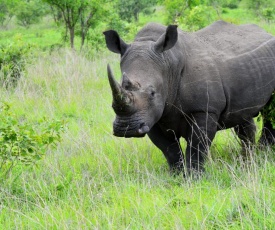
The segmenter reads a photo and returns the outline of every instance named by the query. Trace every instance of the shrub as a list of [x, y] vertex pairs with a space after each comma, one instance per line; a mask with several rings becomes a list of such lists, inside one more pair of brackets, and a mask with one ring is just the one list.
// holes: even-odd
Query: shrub
[[29, 44], [25, 44], [22, 40], [19, 34], [13, 40], [12, 42], [7, 45], [1, 45], [0, 48], [0, 84], [3, 86], [7, 87], [11, 86], [15, 86], [17, 82], [21, 76], [24, 70], [26, 62], [26, 59], [29, 53], [30, 53], [31, 47]]
[[185, 17], [186, 15], [186, 11], [191, 10], [195, 7], [199, 5], [201, 1], [199, 0], [190, 0], [186, 1], [178, 0], [164, 0], [164, 4], [167, 14], [167, 24], [173, 23], [177, 22], [180, 17]]
[[89, 31], [89, 33], [87, 35], [87, 44], [96, 52], [100, 50], [100, 49], [104, 47], [105, 43], [105, 41], [104, 37], [102, 33], [102, 29], [100, 28], [96, 28], [94, 29]]
[[0, 107], [0, 179], [3, 180], [15, 166], [20, 165], [26, 166], [35, 164], [39, 160], [44, 156], [45, 152], [50, 146], [54, 146], [61, 141], [61, 133], [64, 127], [64, 123], [61, 121], [51, 121], [44, 118], [42, 120], [35, 123], [22, 119], [17, 118], [10, 110], [10, 105], [1, 102]]
[[123, 21], [119, 16], [119, 15], [114, 13], [110, 16], [110, 20], [109, 20], [107, 28], [110, 29], [116, 30], [119, 34], [121, 34], [125, 33], [126, 27], [126, 26], [128, 23], [127, 21]]
[[275, 8], [269, 7], [265, 8], [263, 8], [261, 12], [262, 15], [265, 20], [269, 23], [273, 20], [275, 19]]
[[213, 8], [213, 7], [203, 5], [199, 5], [197, 6], [196, 6], [189, 11], [186, 16], [183, 17], [183, 23], [186, 24], [189, 30], [194, 31], [205, 27], [215, 21], [216, 17], [215, 16], [215, 12]]
[[226, 7], [231, 9], [235, 9], [239, 7], [238, 6], [240, 1], [238, 0], [226, 0], [222, 2], [222, 7]]

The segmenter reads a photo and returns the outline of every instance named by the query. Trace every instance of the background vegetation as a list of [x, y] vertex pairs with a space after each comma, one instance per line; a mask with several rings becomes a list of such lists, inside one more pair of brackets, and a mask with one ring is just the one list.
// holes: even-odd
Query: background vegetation
[[240, 156], [241, 146], [232, 130], [221, 131], [217, 136], [211, 149], [204, 176], [197, 180], [170, 175], [167, 164], [162, 154], [147, 138], [139, 139], [116, 138], [112, 136], [112, 123], [114, 116], [111, 106], [111, 96], [106, 75], [106, 63], [111, 63], [119, 77], [119, 56], [108, 52], [105, 47], [102, 32], [107, 29], [116, 29], [124, 39], [130, 42], [141, 27], [151, 21], [167, 24], [177, 23], [181, 29], [192, 31], [199, 29], [219, 19], [235, 24], [256, 23], [275, 36], [275, 2], [271, 0], [188, 0], [184, 1], [174, 0], [129, 1], [119, 0], [112, 1], [104, 0], [0, 0], [0, 27], [0, 212], [0, 229], [181, 229], [274, 229], [275, 225], [275, 163], [274, 148], [252, 149], [249, 160], [244, 161]]

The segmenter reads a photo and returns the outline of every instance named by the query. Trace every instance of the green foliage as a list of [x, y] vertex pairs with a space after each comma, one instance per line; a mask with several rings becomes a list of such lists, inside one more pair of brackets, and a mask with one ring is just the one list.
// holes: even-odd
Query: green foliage
[[[182, 14], [184, 10], [184, 6], [182, 5], [182, 1], [176, 0], [167, 0], [163, 2], [166, 9], [167, 15], [167, 20], [168, 24], [170, 23], [174, 23], [178, 17]], [[179, 6], [179, 2], [181, 2], [180, 4]]]
[[275, 1], [273, 0], [243, 0], [245, 7], [251, 10], [258, 16], [263, 16], [266, 20], [270, 20], [271, 16], [273, 18], [274, 11], [275, 5]]
[[156, 4], [158, 2], [155, 0], [118, 0], [117, 8], [119, 13], [120, 18], [129, 22], [133, 21], [133, 18], [136, 22], [138, 21], [140, 12], [141, 12], [147, 8], [152, 6]]
[[124, 33], [126, 28], [126, 24], [127, 24], [129, 23], [122, 20], [121, 19], [117, 13], [113, 12], [110, 16], [108, 24], [108, 28], [110, 28], [114, 30], [118, 31], [119, 34], [123, 34]]
[[[188, 30], [196, 30], [201, 28], [207, 25], [212, 22], [216, 19], [215, 11], [220, 18], [221, 10], [223, 5], [230, 1], [224, 0], [220, 1], [214, 0], [187, 0], [183, 1], [177, 0], [166, 0], [164, 3], [167, 13], [167, 23], [181, 23], [186, 24]], [[236, 0], [231, 0], [234, 1]]]
[[182, 22], [186, 25], [189, 30], [194, 31], [203, 28], [211, 23], [215, 21], [216, 17], [214, 9], [212, 7], [203, 5], [198, 5], [191, 9], [185, 17], [181, 18], [181, 22]]
[[0, 84], [6, 87], [13, 86], [17, 85], [16, 84], [23, 72], [25, 67], [27, 57], [30, 52], [31, 48], [32, 47], [28, 44], [24, 43], [21, 39], [20, 35], [18, 35], [7, 45], [1, 45], [0, 48]]
[[[90, 1], [91, 0], [42, 0], [49, 4], [53, 8], [55, 8], [55, 11], [51, 11], [55, 14], [55, 12], [60, 12], [62, 16], [65, 27], [65, 38], [69, 35], [71, 48], [75, 49], [74, 44], [75, 35], [80, 35], [81, 39], [81, 47], [83, 46], [87, 35], [90, 28], [95, 26], [99, 21], [104, 21], [104, 17], [107, 11], [105, 11], [103, 6], [106, 0], [102, 0], [98, 1], [94, 0]], [[60, 23], [60, 21], [57, 22]]]
[[[93, 36], [88, 36], [91, 31], [91, 29], [96, 30], [98, 30], [98, 26], [108, 21], [110, 16], [109, 15], [111, 11], [112, 5], [112, 4], [103, 6], [106, 2], [106, 0], [100, 0], [102, 1], [94, 0], [93, 1], [89, 0], [88, 3], [81, 12], [80, 15], [79, 22], [77, 23], [76, 30], [76, 35], [79, 35], [81, 39], [81, 48], [82, 48], [85, 42], [85, 40]], [[95, 31], [91, 33], [95, 34]]]
[[235, 9], [238, 8], [239, 4], [241, 0], [224, 0], [222, 4], [222, 7], [226, 7], [231, 9]]
[[23, 1], [19, 1], [16, 5], [16, 18], [19, 24], [19, 25], [23, 26], [27, 28], [32, 24], [37, 23], [44, 14], [44, 10], [42, 6], [43, 6], [42, 2], [39, 0], [21, 0]]
[[189, 10], [196, 6], [201, 4], [201, 0], [184, 0], [186, 1], [178, 0], [165, 0], [164, 3], [167, 13], [167, 17], [168, 23], [173, 23], [177, 21], [179, 17], [185, 16], [185, 11], [189, 9]]
[[2, 26], [6, 18], [7, 8], [7, 7], [4, 1], [2, 2], [0, 2], [0, 7], [1, 11], [0, 12], [0, 23]]
[[16, 8], [19, 2], [19, 0], [1, 0], [0, 3], [0, 10], [1, 8], [0, 15], [0, 23], [3, 27], [6, 21], [6, 23], [8, 23], [14, 15], [16, 11]]
[[54, 146], [61, 141], [61, 133], [63, 130], [64, 126], [63, 122], [59, 121], [51, 121], [44, 119], [36, 123], [31, 123], [24, 119], [23, 120], [16, 117], [17, 116], [10, 111], [10, 105], [1, 102], [0, 107], [0, 179], [3, 179], [15, 166], [19, 165], [30, 165], [34, 164], [44, 156], [46, 150], [51, 146]]
[[91, 30], [87, 36], [87, 43], [89, 47], [92, 47], [92, 51], [95, 52], [97, 52], [104, 47], [105, 47], [105, 40], [103, 35], [102, 34], [102, 29], [100, 28], [96, 28], [92, 30]]
[[261, 12], [262, 15], [264, 19], [268, 22], [272, 21], [273, 19], [274, 21], [275, 15], [275, 8], [269, 7], [265, 8], [263, 8]]

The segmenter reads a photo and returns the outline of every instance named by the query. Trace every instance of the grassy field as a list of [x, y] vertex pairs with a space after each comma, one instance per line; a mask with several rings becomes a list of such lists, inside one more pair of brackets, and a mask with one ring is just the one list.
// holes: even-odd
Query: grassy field
[[[180, 176], [171, 176], [164, 156], [147, 138], [137, 139], [125, 139], [112, 136], [112, 123], [114, 116], [111, 106], [111, 95], [106, 74], [106, 66], [109, 62], [119, 77], [119, 56], [105, 51], [90, 59], [79, 53], [64, 49], [49, 54], [41, 53], [36, 60], [27, 66], [25, 74], [14, 91], [0, 90], [0, 100], [11, 104], [12, 111], [19, 116], [25, 116], [34, 121], [45, 116], [51, 118], [65, 120], [67, 125], [63, 137], [63, 141], [54, 149], [49, 150], [44, 158], [33, 168], [15, 168], [8, 179], [0, 187], [0, 229], [134, 229], [275, 229], [275, 158], [273, 149], [254, 149], [246, 162], [239, 155], [241, 148], [232, 130], [223, 131], [218, 134], [211, 149], [204, 176], [200, 179], [184, 178]], [[268, 25], [273, 30], [275, 25]]]

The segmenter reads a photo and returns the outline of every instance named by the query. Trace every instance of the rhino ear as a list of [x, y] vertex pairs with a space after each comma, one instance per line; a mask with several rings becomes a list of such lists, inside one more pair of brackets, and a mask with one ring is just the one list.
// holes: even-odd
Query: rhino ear
[[123, 55], [127, 49], [129, 45], [124, 42], [119, 36], [117, 32], [113, 30], [109, 30], [102, 33], [105, 35], [106, 44], [109, 50], [115, 53], [121, 53], [119, 54]]
[[160, 53], [161, 53], [164, 51], [171, 49], [176, 43], [178, 38], [177, 25], [169, 25], [167, 28], [165, 33], [161, 35], [161, 37], [156, 41], [155, 46], [155, 50]]

